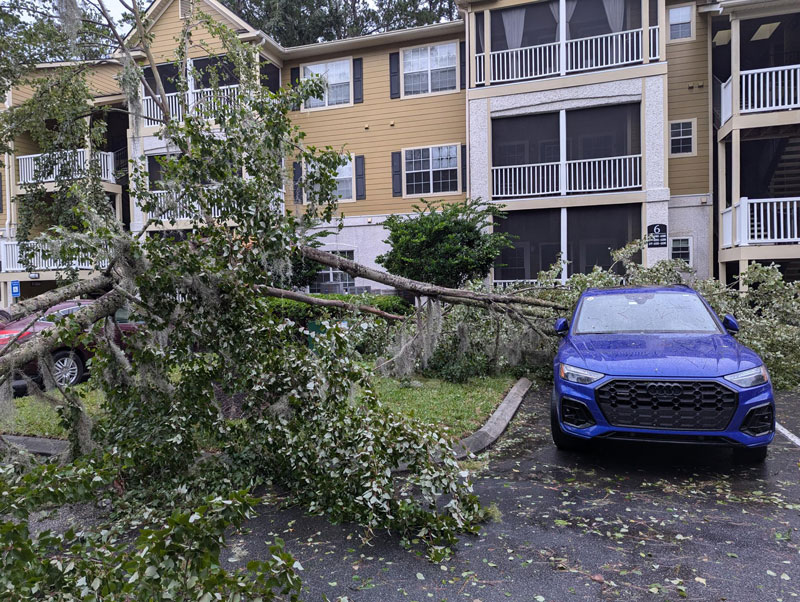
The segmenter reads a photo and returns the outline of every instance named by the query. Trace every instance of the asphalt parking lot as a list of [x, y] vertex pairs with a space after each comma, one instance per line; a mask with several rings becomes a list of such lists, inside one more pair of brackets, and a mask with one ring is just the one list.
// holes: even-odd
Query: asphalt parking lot
[[[299, 509], [264, 508], [260, 516], [248, 525], [250, 532], [233, 538], [228, 561], [235, 567], [264, 553], [267, 541], [279, 536], [304, 567], [305, 600], [345, 597], [353, 601], [469, 601], [522, 600], [527, 601], [610, 600], [790, 601], [800, 597], [800, 447], [778, 433], [766, 462], [759, 466], [737, 466], [726, 449], [622, 444], [607, 444], [582, 453], [558, 452], [550, 442], [548, 422], [549, 390], [531, 391], [504, 437], [472, 465], [478, 472], [475, 487], [485, 505], [496, 504], [495, 520], [486, 524], [479, 536], [463, 536], [454, 558], [435, 565], [399, 545], [396, 538], [382, 535], [363, 545], [358, 528], [349, 525], [331, 526], [324, 518], [307, 516]], [[778, 399], [778, 420], [790, 433], [800, 434], [800, 396], [783, 394]]]

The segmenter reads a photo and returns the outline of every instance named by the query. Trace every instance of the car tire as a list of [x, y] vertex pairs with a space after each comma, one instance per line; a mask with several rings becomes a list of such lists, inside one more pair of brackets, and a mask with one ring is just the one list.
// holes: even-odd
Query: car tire
[[764, 462], [767, 456], [767, 446], [761, 446], [763, 447], [747, 448], [734, 448], [733, 452], [734, 462], [742, 464], [758, 464]]
[[70, 386], [79, 383], [83, 380], [85, 371], [84, 363], [80, 355], [73, 351], [69, 350], [57, 351], [52, 356], [52, 365], [53, 377], [59, 386]]
[[566, 433], [562, 429], [558, 420], [557, 405], [557, 397], [554, 390], [551, 398], [550, 415], [550, 424], [552, 440], [557, 449], [564, 451], [579, 451], [585, 449], [587, 444], [586, 440]]

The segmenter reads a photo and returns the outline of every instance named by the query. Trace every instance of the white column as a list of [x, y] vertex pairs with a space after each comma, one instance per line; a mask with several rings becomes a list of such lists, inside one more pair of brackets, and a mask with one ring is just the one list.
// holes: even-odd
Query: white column
[[567, 135], [566, 110], [559, 110], [559, 129], [560, 159], [560, 171], [559, 186], [561, 195], [566, 195], [568, 186], [567, 171]]
[[187, 105], [189, 112], [191, 112], [193, 108], [194, 104], [194, 81], [192, 73], [193, 67], [193, 59], [188, 59], [187, 64], [187, 74], [188, 96], [186, 105]]
[[562, 76], [566, 74], [567, 61], [566, 44], [567, 26], [566, 7], [566, 0], [559, 0], [559, 21], [558, 25], [559, 37], [559, 57], [560, 73]]
[[567, 207], [561, 207], [560, 224], [560, 231], [561, 253], [562, 266], [561, 279], [562, 283], [566, 284], [567, 278], [567, 264], [569, 259], [568, 254], [568, 245], [567, 238], [568, 234], [567, 227]]
[[649, 63], [650, 59], [650, 22], [649, 9], [649, 0], [641, 0], [642, 28], [642, 59], [645, 64]]

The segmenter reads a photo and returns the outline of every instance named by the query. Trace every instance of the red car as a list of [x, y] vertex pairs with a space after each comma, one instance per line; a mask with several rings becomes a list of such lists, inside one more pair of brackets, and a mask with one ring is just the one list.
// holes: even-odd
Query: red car
[[[54, 327], [59, 320], [94, 302], [90, 298], [65, 302], [55, 305], [48, 309], [45, 315], [39, 318], [32, 316], [0, 325], [0, 349], [4, 348], [17, 338], [17, 344], [21, 344], [37, 333]], [[88, 376], [87, 365], [92, 353], [82, 345], [75, 347], [58, 347], [52, 351], [53, 365], [53, 377], [60, 386], [74, 385], [82, 381]], [[115, 316], [116, 332], [115, 338], [119, 343], [123, 335], [136, 329], [136, 323], [130, 320], [130, 311], [121, 308]], [[37, 361], [32, 361], [21, 370], [34, 380], [41, 381], [41, 375]], [[13, 380], [14, 391], [27, 390], [27, 384], [22, 378]]]

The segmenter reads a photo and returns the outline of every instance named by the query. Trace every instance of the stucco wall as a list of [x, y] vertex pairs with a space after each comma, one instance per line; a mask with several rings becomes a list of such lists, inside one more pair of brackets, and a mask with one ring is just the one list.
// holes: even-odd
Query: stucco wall
[[709, 195], [687, 195], [672, 197], [669, 202], [669, 237], [691, 237], [692, 266], [696, 269], [696, 277], [702, 279], [712, 277], [712, 238], [713, 234], [712, 221], [713, 202]]

